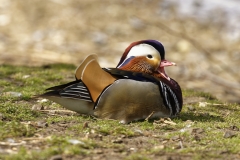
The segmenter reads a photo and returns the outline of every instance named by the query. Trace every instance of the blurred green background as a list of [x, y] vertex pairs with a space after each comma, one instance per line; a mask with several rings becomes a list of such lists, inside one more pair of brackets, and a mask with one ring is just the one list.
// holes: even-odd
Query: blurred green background
[[240, 77], [239, 73], [240, 51], [240, 24], [239, 20], [240, 16], [240, 12], [238, 8], [240, 2], [235, 0], [165, 0], [67, 0], [0, 0], [0, 64], [26, 65], [31, 66], [39, 66], [54, 63], [71, 63], [77, 66], [87, 55], [95, 53], [99, 55], [99, 59], [102, 67], [115, 67], [124, 50], [131, 42], [144, 39], [156, 39], [160, 41], [164, 44], [166, 52], [166, 59], [177, 63], [178, 67], [171, 67], [167, 68], [168, 75], [178, 81], [183, 89], [190, 89], [208, 92], [225, 102], [235, 102], [240, 103]]

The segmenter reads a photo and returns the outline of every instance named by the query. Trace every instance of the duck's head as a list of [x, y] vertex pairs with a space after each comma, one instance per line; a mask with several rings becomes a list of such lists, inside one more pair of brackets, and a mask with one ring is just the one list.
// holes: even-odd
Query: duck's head
[[141, 72], [147, 73], [153, 75], [161, 75], [161, 77], [165, 78], [170, 81], [170, 79], [165, 72], [164, 67], [176, 65], [175, 63], [167, 61], [165, 58], [165, 51], [163, 46], [159, 41], [155, 40], [142, 40], [140, 41], [134, 42], [129, 45], [126, 49], [121, 58], [117, 66], [117, 68], [130, 71]]

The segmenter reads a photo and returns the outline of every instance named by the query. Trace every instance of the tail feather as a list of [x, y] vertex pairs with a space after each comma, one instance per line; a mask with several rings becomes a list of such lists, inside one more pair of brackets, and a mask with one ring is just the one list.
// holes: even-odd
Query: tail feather
[[51, 87], [46, 89], [47, 90], [61, 90], [67, 87], [76, 83], [81, 82], [80, 80], [75, 80], [77, 81], [69, 82], [69, 83], [56, 86]]
[[40, 95], [40, 97], [45, 97], [56, 96], [60, 96], [59, 91], [55, 90], [51, 90], [53, 91], [49, 91]]
[[46, 98], [55, 102], [70, 110], [83, 114], [93, 115], [94, 111], [94, 104], [91, 99], [89, 95], [89, 93], [85, 86], [85, 88], [84, 89], [84, 84], [80, 81], [73, 81], [75, 82], [70, 82], [70, 83], [52, 87], [47, 89], [48, 90], [47, 92], [40, 95], [37, 97], [41, 97]]

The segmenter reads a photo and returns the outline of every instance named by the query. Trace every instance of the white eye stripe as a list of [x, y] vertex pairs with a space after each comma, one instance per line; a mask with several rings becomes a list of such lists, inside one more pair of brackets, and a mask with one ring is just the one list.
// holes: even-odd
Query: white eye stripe
[[155, 58], [160, 60], [161, 59], [160, 56], [159, 52], [152, 46], [147, 44], [141, 44], [137, 45], [133, 47], [132, 47], [127, 56], [126, 59], [132, 56], [144, 56], [148, 57], [146, 56], [150, 55]]

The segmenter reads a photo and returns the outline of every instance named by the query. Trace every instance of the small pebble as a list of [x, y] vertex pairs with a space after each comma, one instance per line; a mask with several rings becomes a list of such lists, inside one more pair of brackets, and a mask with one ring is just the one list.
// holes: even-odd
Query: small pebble
[[93, 129], [91, 129], [90, 132], [91, 134], [95, 134], [97, 132]]
[[44, 110], [44, 107], [40, 104], [36, 104], [34, 105], [33, 105], [31, 109], [34, 110]]
[[94, 153], [99, 154], [103, 154], [104, 152], [104, 151], [100, 149], [96, 149], [95, 148]]
[[199, 102], [199, 107], [206, 107], [207, 106], [207, 102]]
[[36, 123], [36, 127], [41, 128], [48, 127], [48, 123], [44, 121], [39, 121], [37, 122]]
[[134, 147], [128, 149], [131, 151], [135, 151], [136, 149], [137, 148], [132, 148]]
[[50, 110], [49, 113], [50, 114], [54, 115], [56, 112], [55, 110]]
[[188, 110], [191, 111], [195, 111], [196, 109], [192, 106], [187, 106]]
[[135, 136], [136, 135], [143, 135], [143, 132], [142, 131], [138, 129], [134, 129]]
[[58, 123], [57, 125], [61, 127], [65, 127], [65, 129], [68, 125], [69, 124], [63, 123]]
[[63, 160], [62, 155], [55, 155], [51, 157], [50, 160]]
[[231, 138], [237, 136], [237, 134], [235, 132], [229, 130], [225, 131], [225, 132], [223, 136], [225, 138]]
[[26, 79], [30, 77], [30, 75], [25, 75], [21, 78]]
[[18, 92], [14, 92], [10, 91], [11, 92], [5, 92], [4, 95], [14, 97], [22, 97], [22, 93]]
[[48, 100], [48, 99], [42, 99], [40, 100], [36, 101], [42, 103], [49, 101]]
[[7, 138], [6, 141], [6, 142], [11, 143], [15, 143], [15, 140], [11, 138]]
[[85, 143], [81, 141], [74, 139], [69, 139], [68, 142], [74, 145], [80, 144], [84, 145]]
[[171, 138], [173, 142], [174, 141], [180, 141], [181, 139], [182, 138], [178, 135], [179, 136], [174, 136]]
[[154, 149], [160, 150], [165, 148], [165, 146], [163, 145], [157, 145], [159, 146], [154, 146]]
[[120, 138], [115, 139], [117, 140], [112, 140], [112, 143], [122, 143], [124, 141]]

